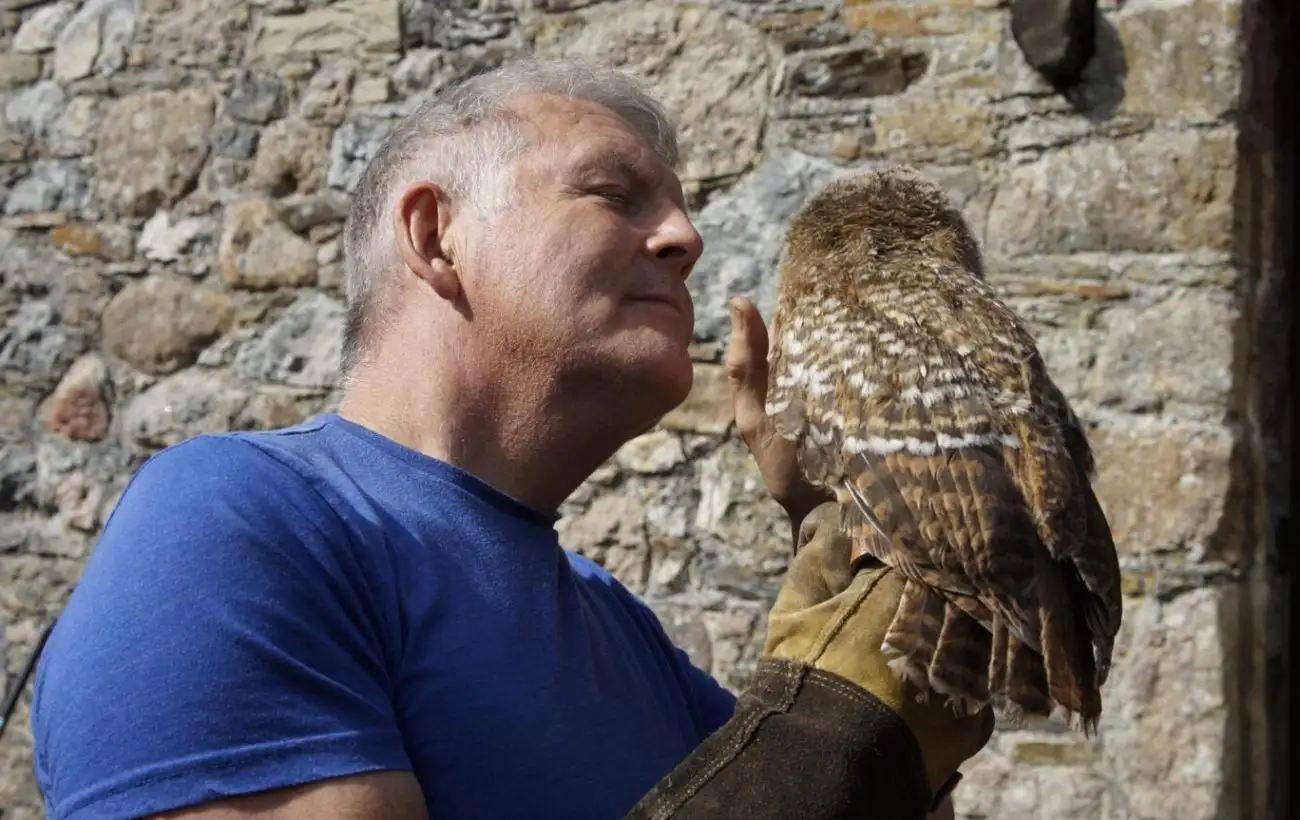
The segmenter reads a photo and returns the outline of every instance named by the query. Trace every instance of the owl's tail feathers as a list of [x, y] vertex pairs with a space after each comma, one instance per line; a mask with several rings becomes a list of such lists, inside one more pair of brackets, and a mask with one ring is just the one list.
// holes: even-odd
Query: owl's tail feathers
[[947, 603], [944, 624], [930, 664], [929, 679], [931, 688], [949, 697], [949, 704], [960, 713], [972, 716], [990, 702], [989, 677], [992, 636], [979, 622], [953, 604]]
[[1040, 586], [1038, 649], [1020, 640], [1002, 616], [995, 616], [993, 624], [990, 682], [995, 707], [1005, 721], [1024, 727], [1033, 727], [1055, 717], [1090, 736], [1095, 731], [1101, 710], [1098, 676], [1085, 609], [1087, 602], [1081, 579], [1071, 577], [1068, 566], [1049, 559], [1040, 565], [1036, 578]]
[[996, 694], [995, 702], [1004, 719], [1016, 725], [1029, 726], [1044, 722], [1053, 714], [1055, 705], [1050, 694], [1046, 670], [1041, 656], [1007, 629], [1004, 623], [999, 620], [995, 623], [993, 644], [1000, 651], [994, 655], [991, 674]]
[[1044, 567], [1038, 574], [1040, 585], [1040, 646], [1049, 691], [1053, 700], [1063, 708], [1070, 722], [1080, 724], [1085, 734], [1090, 734], [1096, 729], [1101, 710], [1098, 672], [1087, 611], [1088, 601], [1087, 590], [1071, 564], [1049, 560], [1050, 566]]
[[973, 715], [989, 703], [988, 671], [991, 636], [975, 619], [918, 583], [909, 581], [904, 588], [895, 617], [887, 631], [882, 649], [888, 655], [896, 655], [888, 664], [899, 677], [909, 680], [918, 692], [917, 699], [924, 702], [933, 694], [945, 697], [947, 704], [958, 714]]
[[899, 677], [909, 680], [918, 691], [918, 701], [926, 701], [930, 692], [928, 671], [943, 629], [945, 610], [944, 601], [930, 593], [921, 585], [909, 580], [904, 586], [894, 618], [886, 632], [882, 650], [887, 655], [898, 655], [887, 663]]

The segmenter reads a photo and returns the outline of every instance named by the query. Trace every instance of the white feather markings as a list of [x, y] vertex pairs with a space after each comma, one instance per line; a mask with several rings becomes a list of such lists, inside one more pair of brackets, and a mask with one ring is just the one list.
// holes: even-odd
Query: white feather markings
[[795, 332], [791, 331], [785, 334], [783, 340], [786, 351], [793, 356], [801, 356], [806, 349], [806, 344]]
[[946, 399], [959, 399], [970, 395], [970, 389], [967, 385], [959, 383], [948, 383], [924, 390], [914, 387], [907, 387], [898, 394], [901, 400], [914, 402], [918, 401], [928, 408], [933, 406]]
[[923, 440], [915, 437], [889, 438], [874, 436], [863, 438], [852, 436], [846, 437], [843, 445], [846, 452], [855, 455], [867, 452], [878, 455], [886, 455], [897, 452], [906, 451], [914, 455], [931, 456], [942, 450], [949, 450], [994, 445], [999, 445], [1014, 449], [1019, 448], [1020, 444], [1018, 437], [1012, 434], [988, 433], [968, 433], [961, 436], [953, 436], [942, 433], [938, 433], [933, 441]]
[[823, 433], [819, 428], [814, 425], [809, 425], [808, 430], [808, 434], [812, 441], [819, 446], [825, 446], [831, 444], [834, 439], [834, 429], [829, 429]]

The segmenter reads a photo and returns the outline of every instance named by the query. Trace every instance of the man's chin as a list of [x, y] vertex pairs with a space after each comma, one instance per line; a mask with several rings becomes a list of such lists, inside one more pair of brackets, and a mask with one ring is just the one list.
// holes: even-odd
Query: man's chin
[[684, 345], [674, 356], [666, 354], [649, 361], [644, 360], [637, 366], [629, 368], [629, 372], [635, 371], [641, 374], [638, 378], [626, 380], [636, 382], [629, 386], [641, 399], [635, 402], [637, 415], [646, 419], [645, 430], [652, 428], [664, 416], [685, 401], [692, 389], [694, 372], [693, 365]]

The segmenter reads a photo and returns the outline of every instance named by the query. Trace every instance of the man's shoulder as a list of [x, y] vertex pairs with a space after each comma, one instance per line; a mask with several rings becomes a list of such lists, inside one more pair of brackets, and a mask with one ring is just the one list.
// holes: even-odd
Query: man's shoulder
[[199, 434], [164, 448], [149, 457], [132, 479], [133, 490], [143, 486], [171, 487], [201, 485], [209, 487], [220, 486], [223, 492], [237, 494], [262, 492], [263, 481], [270, 481], [282, 489], [294, 485], [308, 486], [312, 463], [323, 458], [325, 448], [319, 435], [324, 423], [318, 420], [311, 420], [294, 426], [268, 430], [241, 430]]
[[618, 583], [612, 574], [595, 561], [575, 551], [566, 549], [565, 554], [571, 569], [578, 577], [597, 581], [606, 584], [614, 584]]
[[572, 575], [589, 588], [596, 589], [602, 594], [608, 594], [614, 596], [623, 604], [639, 610], [644, 604], [623, 583], [614, 573], [592, 559], [572, 550], [564, 549]]
[[324, 532], [341, 532], [343, 527], [338, 494], [329, 485], [345, 474], [336, 467], [331, 474], [327, 442], [314, 441], [311, 431], [318, 423], [308, 421], [299, 426], [263, 431], [232, 431], [199, 434], [153, 453], [130, 477], [105, 524], [100, 546], [110, 546], [115, 540], [140, 538], [142, 530], [158, 541], [161, 522], [190, 522], [185, 540], [229, 537], [240, 518], [270, 531], [320, 535]]
[[616, 608], [632, 615], [642, 627], [650, 626], [659, 631], [660, 625], [652, 609], [620, 580], [615, 574], [592, 559], [574, 551], [566, 549], [565, 552], [571, 572], [578, 581], [598, 597], [608, 602], [612, 602]]

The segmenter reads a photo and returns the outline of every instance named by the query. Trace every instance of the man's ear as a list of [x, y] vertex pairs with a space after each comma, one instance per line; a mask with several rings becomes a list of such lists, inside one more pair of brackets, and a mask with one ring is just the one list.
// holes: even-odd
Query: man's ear
[[406, 267], [445, 300], [454, 301], [461, 295], [461, 284], [457, 268], [447, 252], [446, 234], [451, 222], [450, 201], [438, 186], [430, 182], [419, 182], [409, 186], [400, 194], [393, 213], [395, 234], [399, 251]]

